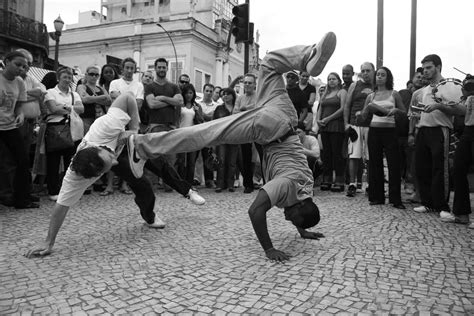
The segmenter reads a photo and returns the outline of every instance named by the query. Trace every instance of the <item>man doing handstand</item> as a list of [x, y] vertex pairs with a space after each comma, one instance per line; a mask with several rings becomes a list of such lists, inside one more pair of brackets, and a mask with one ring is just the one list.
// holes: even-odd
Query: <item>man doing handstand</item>
[[296, 226], [302, 238], [317, 239], [324, 236], [319, 233], [305, 231], [320, 221], [319, 209], [312, 200], [313, 180], [302, 145], [295, 131], [298, 121], [297, 113], [287, 93], [282, 74], [292, 70], [308, 71], [313, 77], [319, 75], [334, 51], [336, 44], [336, 37], [334, 33], [327, 33], [317, 45], [309, 46], [299, 46], [278, 50], [267, 54], [262, 63], [259, 78], [260, 85], [258, 89], [257, 105], [254, 109], [205, 123], [166, 132], [130, 136], [128, 144], [129, 156], [132, 172], [139, 178], [143, 173], [143, 167], [147, 159], [151, 159], [160, 155], [196, 151], [204, 147], [209, 147], [221, 144], [239, 144], [255, 142], [263, 146], [263, 166], [266, 182], [257, 195], [249, 210], [249, 214], [256, 234], [268, 258], [279, 261], [288, 260], [289, 256], [283, 252], [274, 248], [267, 229], [266, 212], [274, 206], [284, 208], [285, 218]]

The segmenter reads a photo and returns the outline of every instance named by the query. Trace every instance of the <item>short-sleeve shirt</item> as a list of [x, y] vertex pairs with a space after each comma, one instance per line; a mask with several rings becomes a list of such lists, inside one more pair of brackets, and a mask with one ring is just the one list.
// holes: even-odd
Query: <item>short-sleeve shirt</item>
[[[97, 146], [106, 146], [115, 152], [118, 156], [121, 149], [117, 150], [117, 143], [119, 135], [125, 130], [125, 126], [130, 122], [130, 116], [122, 110], [116, 107], [111, 107], [106, 114], [96, 119], [83, 139], [77, 150], [80, 150], [88, 147]], [[58, 198], [57, 203], [64, 206], [70, 207], [78, 202], [87, 188], [102, 176], [102, 175], [88, 179], [78, 174], [69, 167], [64, 178]]]
[[254, 92], [251, 96], [245, 95], [246, 94], [237, 97], [233, 111], [234, 114], [243, 111], [250, 110], [256, 107], [257, 100], [257, 96]]
[[[48, 89], [44, 101], [45, 102], [54, 100], [57, 104], [72, 105], [77, 101], [82, 101], [78, 93], [73, 91], [70, 88], [67, 93], [61, 91], [58, 86], [54, 87], [56, 88]], [[47, 121], [50, 122], [58, 122], [65, 118], [63, 114], [59, 115], [57, 114], [51, 113], [49, 109], [47, 110], [48, 114]]]
[[16, 77], [12, 80], [6, 79], [0, 71], [0, 130], [4, 130], [3, 131], [15, 129], [17, 126], [15, 122], [16, 118], [15, 109], [17, 102], [23, 102], [27, 101], [26, 88], [24, 81], [20, 77]]
[[[453, 128], [452, 117], [439, 110], [435, 110], [429, 113], [421, 112], [420, 120], [417, 127], [437, 127], [441, 126], [443, 127], [447, 127], [451, 129]], [[421, 103], [426, 105], [433, 104], [436, 102], [433, 100], [432, 89], [434, 88], [429, 85], [420, 89], [419, 88], [420, 93], [419, 97], [421, 98]], [[445, 99], [443, 95], [439, 95], [444, 102], [451, 101]]]
[[[299, 88], [303, 93], [305, 96], [307, 101], [309, 102], [310, 96], [312, 93], [316, 93], [316, 88], [312, 85], [308, 83], [304, 89]], [[312, 108], [313, 104], [309, 104], [308, 102], [308, 113], [312, 113]]]
[[118, 79], [116, 79], [111, 82], [110, 85], [109, 89], [109, 93], [115, 92], [119, 92], [123, 94], [127, 92], [131, 92], [137, 100], [144, 100], [144, 88], [142, 83], [136, 80], [128, 81], [127, 81], [122, 78]]
[[297, 86], [291, 88], [287, 88], [287, 91], [290, 98], [294, 106], [297, 113], [298, 119], [303, 109], [308, 108], [308, 102], [305, 95], [298, 85], [295, 85]]
[[[174, 124], [176, 120], [176, 112], [178, 109], [181, 113], [181, 109], [170, 105], [165, 107], [157, 109], [153, 109], [146, 107], [149, 114], [149, 124]], [[151, 94], [154, 96], [160, 96], [173, 97], [177, 94], [181, 94], [181, 91], [177, 85], [170, 82], [166, 82], [162, 85], [155, 82], [153, 82], [145, 87], [145, 97]]]
[[274, 142], [264, 146], [264, 152], [262, 164], [265, 176], [268, 181], [262, 188], [268, 195], [270, 199], [272, 207], [276, 206], [280, 208], [291, 206], [312, 196], [313, 184], [313, 178], [312, 173], [308, 166], [307, 160], [297, 134], [289, 137], [281, 143]]
[[470, 95], [464, 102], [466, 107], [465, 121], [464, 121], [466, 126], [474, 126], [474, 96]]

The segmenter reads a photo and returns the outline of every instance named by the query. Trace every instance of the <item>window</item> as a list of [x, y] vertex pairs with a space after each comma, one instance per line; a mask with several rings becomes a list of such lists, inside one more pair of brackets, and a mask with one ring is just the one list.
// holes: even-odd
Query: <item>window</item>
[[199, 69], [195, 69], [194, 78], [196, 92], [202, 92], [203, 85], [207, 83], [212, 83], [212, 75], [209, 73], [207, 73]]
[[195, 70], [195, 74], [194, 79], [196, 92], [200, 92], [202, 93], [203, 84], [202, 81], [202, 72], [198, 70]]
[[167, 76], [169, 79], [171, 81], [175, 83], [178, 79], [181, 74], [182, 74], [183, 68], [183, 61], [179, 61], [179, 59], [178, 58], [178, 62], [176, 65], [176, 61], [169, 61], [169, 68]]

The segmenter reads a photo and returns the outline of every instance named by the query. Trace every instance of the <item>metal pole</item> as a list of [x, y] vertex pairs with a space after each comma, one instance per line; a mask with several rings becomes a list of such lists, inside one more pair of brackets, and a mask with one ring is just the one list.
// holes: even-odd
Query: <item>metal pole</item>
[[410, 79], [413, 78], [415, 72], [416, 64], [416, 42], [417, 20], [417, 0], [412, 0], [411, 17], [411, 29], [410, 50], [410, 70], [409, 68]]
[[[249, 71], [249, 43], [247, 40], [244, 44], [244, 74], [247, 74]], [[249, 21], [250, 19], [250, 4], [249, 6]], [[245, 3], [248, 4], [249, 4], [249, 0], [246, 0]]]
[[377, 24], [377, 48], [376, 65], [377, 69], [383, 66], [383, 55], [384, 25], [383, 15], [384, 11], [384, 0], [378, 0]]
[[178, 61], [177, 54], [174, 42], [168, 31], [159, 23], [156, 24], [156, 25], [163, 29], [169, 38], [173, 47], [174, 51], [176, 65], [175, 66], [175, 78], [177, 84], [178, 82]]
[[54, 70], [56, 71], [58, 68], [59, 64], [58, 60], [59, 54], [59, 41], [61, 34], [61, 32], [56, 31], [55, 34], [55, 55]]

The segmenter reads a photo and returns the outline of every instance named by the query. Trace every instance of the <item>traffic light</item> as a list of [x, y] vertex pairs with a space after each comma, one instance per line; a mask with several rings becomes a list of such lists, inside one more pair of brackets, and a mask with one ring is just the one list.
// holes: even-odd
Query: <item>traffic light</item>
[[235, 6], [232, 10], [233, 15], [234, 13], [234, 17], [232, 20], [232, 31], [231, 31], [235, 38], [235, 42], [237, 43], [241, 42], [245, 42], [249, 40], [249, 4], [242, 4]]

